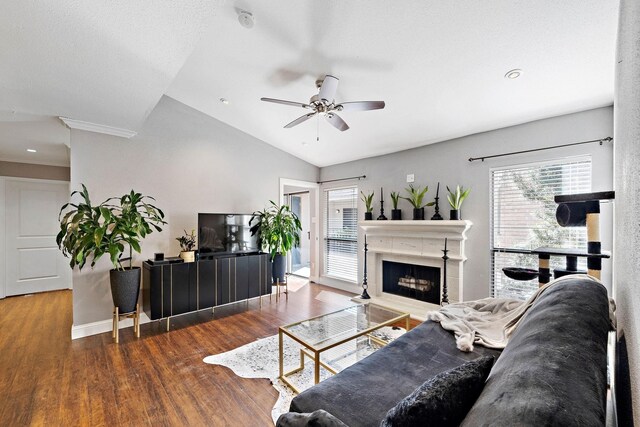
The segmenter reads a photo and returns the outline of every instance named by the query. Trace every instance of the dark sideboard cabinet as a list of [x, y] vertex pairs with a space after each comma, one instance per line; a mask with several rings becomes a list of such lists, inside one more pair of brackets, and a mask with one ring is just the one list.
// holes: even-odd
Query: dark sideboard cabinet
[[249, 299], [269, 294], [271, 290], [271, 264], [268, 253], [245, 255], [221, 256], [194, 262], [158, 265], [152, 265], [147, 262], [143, 262], [143, 310], [151, 320], [156, 320]]

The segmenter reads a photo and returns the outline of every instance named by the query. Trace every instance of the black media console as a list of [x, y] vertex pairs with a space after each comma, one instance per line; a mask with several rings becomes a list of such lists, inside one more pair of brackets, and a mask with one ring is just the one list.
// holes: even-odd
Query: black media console
[[271, 293], [271, 262], [267, 253], [248, 254], [210, 255], [205, 259], [201, 259], [195, 262], [158, 265], [152, 265], [147, 262], [143, 262], [143, 310], [151, 320], [167, 319], [167, 330], [169, 326], [168, 319], [173, 316], [223, 305], [266, 295]]

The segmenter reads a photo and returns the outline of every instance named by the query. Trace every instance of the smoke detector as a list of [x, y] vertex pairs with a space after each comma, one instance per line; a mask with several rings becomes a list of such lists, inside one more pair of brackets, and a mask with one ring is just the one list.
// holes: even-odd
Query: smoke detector
[[243, 10], [239, 10], [238, 13], [238, 20], [242, 26], [248, 29], [252, 28], [254, 26], [255, 20], [252, 14], [249, 12]]

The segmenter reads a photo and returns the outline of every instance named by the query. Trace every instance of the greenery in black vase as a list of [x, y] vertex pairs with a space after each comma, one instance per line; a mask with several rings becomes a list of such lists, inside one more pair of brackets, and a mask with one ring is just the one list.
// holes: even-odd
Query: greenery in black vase
[[400, 193], [393, 191], [390, 194], [392, 201], [392, 205], [394, 210], [397, 210], [398, 208], [398, 204], [400, 197], [401, 199]]
[[372, 212], [373, 210], [373, 203], [374, 191], [369, 194], [365, 194], [365, 193], [361, 191], [361, 200], [364, 202], [365, 206], [366, 212]]
[[257, 235], [259, 240], [261, 249], [265, 250], [270, 253], [272, 260], [277, 253], [284, 255], [294, 247], [298, 247], [300, 243], [300, 233], [302, 229], [300, 220], [288, 205], [277, 206], [273, 201], [270, 201], [270, 206], [261, 211], [254, 212], [249, 222], [251, 235]]
[[[132, 266], [132, 251], [141, 252], [140, 244], [141, 240], [154, 231], [161, 231], [161, 225], [165, 224], [163, 211], [145, 200], [156, 200], [133, 191], [120, 197], [112, 197], [97, 205], [92, 205], [86, 185], [82, 184], [82, 191], [75, 191], [71, 193], [71, 201], [62, 206], [59, 216], [60, 230], [56, 238], [56, 243], [66, 257], [70, 257], [70, 265], [72, 269], [77, 265], [80, 271], [88, 260], [92, 260], [90, 266], [94, 267], [96, 263], [103, 255], [108, 254], [115, 269], [120, 270], [126, 270], [121, 261], [122, 255], [128, 248], [129, 256], [129, 270]], [[78, 202], [72, 201], [77, 194], [82, 199]]]
[[411, 183], [408, 188], [405, 189], [409, 195], [409, 197], [401, 197], [410, 202], [414, 209], [418, 209], [422, 208], [426, 206], [433, 206], [436, 202], [432, 202], [423, 204], [423, 200], [428, 190], [428, 186], [425, 186], [423, 190], [419, 187], [415, 187]]
[[458, 184], [454, 192], [447, 186], [448, 193], [447, 198], [452, 209], [455, 210], [460, 210], [461, 206], [464, 201], [469, 195], [470, 189], [465, 189]]

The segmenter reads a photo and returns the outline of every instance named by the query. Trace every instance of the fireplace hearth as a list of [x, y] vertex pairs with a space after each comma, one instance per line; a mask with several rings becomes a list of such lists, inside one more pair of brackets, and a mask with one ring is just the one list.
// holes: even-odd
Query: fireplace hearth
[[382, 261], [382, 276], [383, 282], [382, 291], [388, 293], [420, 301], [436, 304], [440, 304], [440, 289], [441, 275], [440, 268], [421, 265], [417, 265], [391, 261]]

